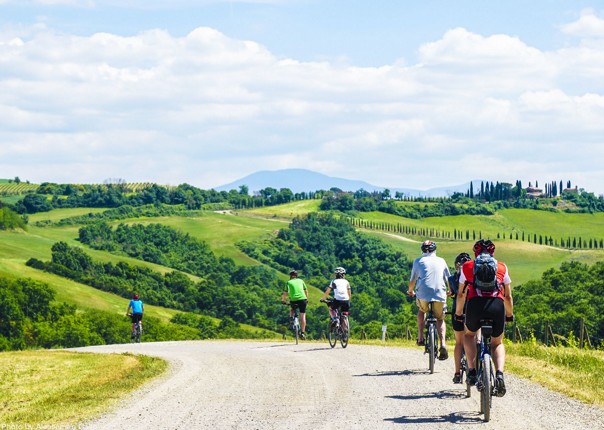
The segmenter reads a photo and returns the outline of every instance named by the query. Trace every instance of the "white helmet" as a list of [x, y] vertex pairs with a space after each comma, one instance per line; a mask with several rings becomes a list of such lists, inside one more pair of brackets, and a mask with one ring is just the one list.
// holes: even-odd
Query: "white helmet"
[[346, 272], [345, 268], [341, 267], [337, 267], [334, 272], [335, 272], [336, 275], [342, 275], [346, 274]]

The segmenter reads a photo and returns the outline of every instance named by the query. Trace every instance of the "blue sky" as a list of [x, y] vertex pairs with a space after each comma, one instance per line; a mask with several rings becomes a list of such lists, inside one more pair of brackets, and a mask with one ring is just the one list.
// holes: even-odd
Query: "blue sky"
[[604, 1], [430, 1], [256, 0], [243, 1], [135, 0], [0, 0], [0, 177], [43, 182], [97, 183], [118, 178], [129, 182], [188, 183], [205, 189], [219, 186], [260, 170], [305, 168], [333, 176], [361, 180], [384, 187], [424, 189], [464, 183], [474, 179], [542, 184], [561, 180], [601, 195], [604, 191]]

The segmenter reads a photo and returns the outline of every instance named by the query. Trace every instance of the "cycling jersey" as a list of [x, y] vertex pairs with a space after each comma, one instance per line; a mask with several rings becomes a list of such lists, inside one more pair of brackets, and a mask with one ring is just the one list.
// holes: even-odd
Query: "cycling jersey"
[[134, 314], [142, 314], [143, 312], [144, 306], [142, 301], [140, 300], [134, 300], [134, 299], [130, 301], [129, 306], [132, 310], [133, 315]]
[[344, 278], [338, 278], [331, 281], [330, 286], [334, 294], [334, 299], [340, 301], [346, 301], [350, 300], [349, 292], [350, 286], [349, 282]]
[[305, 291], [307, 290], [307, 287], [303, 280], [299, 278], [291, 278], [287, 283], [283, 290], [285, 292], [287, 292], [290, 300], [290, 302], [302, 300], [306, 300], [307, 298]]
[[435, 252], [430, 253], [425, 253], [420, 257], [414, 260], [411, 273], [410, 281], [416, 280], [415, 291], [417, 298], [429, 302], [433, 301], [446, 302], [446, 297], [447, 283], [450, 272], [446, 261], [442, 258], [436, 256]]
[[[484, 293], [481, 294], [477, 292], [473, 285], [474, 275], [474, 261], [470, 260], [463, 264], [459, 280], [459, 284], [467, 285], [468, 291], [467, 296], [467, 300], [470, 300], [476, 297], [485, 297]], [[504, 285], [512, 283], [509, 275], [507, 266], [502, 262], [498, 260], [497, 282], [500, 288], [489, 297], [495, 297], [504, 300]]]

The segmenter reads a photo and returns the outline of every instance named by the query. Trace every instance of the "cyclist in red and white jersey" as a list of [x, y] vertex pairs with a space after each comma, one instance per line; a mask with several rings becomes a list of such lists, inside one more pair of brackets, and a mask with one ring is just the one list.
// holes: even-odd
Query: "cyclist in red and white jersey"
[[[511, 282], [507, 266], [501, 261], [497, 262], [496, 278], [498, 287], [493, 292], [487, 293], [474, 287], [474, 259], [463, 264], [460, 274], [455, 316], [457, 321], [464, 321], [464, 305], [467, 297], [465, 320], [464, 347], [468, 361], [468, 365], [474, 365], [477, 352], [477, 347], [475, 341], [475, 334], [480, 328], [480, 319], [492, 319], [491, 350], [496, 371], [496, 378], [495, 385], [497, 395], [501, 397], [506, 391], [503, 374], [505, 361], [505, 349], [502, 343], [506, 321], [513, 321], [513, 300], [510, 286]], [[489, 240], [481, 239], [474, 244], [474, 252], [476, 257], [483, 253], [487, 253], [493, 256], [495, 249], [493, 242]], [[476, 369], [470, 367], [468, 371], [468, 381], [471, 385], [476, 383], [477, 375]]]

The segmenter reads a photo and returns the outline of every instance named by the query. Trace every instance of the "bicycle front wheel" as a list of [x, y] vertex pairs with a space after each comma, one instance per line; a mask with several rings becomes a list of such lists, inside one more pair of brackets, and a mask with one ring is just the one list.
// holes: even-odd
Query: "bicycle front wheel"
[[343, 317], [341, 321], [340, 330], [340, 341], [342, 348], [346, 348], [348, 344], [349, 336], [349, 330], [348, 321], [346, 317]]
[[429, 344], [428, 348], [429, 358], [429, 370], [430, 374], [434, 373], [434, 369], [436, 353], [436, 339], [435, 326], [431, 323], [428, 329], [428, 340]]
[[492, 379], [492, 362], [491, 358], [489, 354], [485, 354], [482, 363], [482, 367], [481, 380], [482, 384], [481, 397], [481, 408], [484, 415], [484, 421], [486, 422], [490, 421], [490, 417], [492, 397], [492, 386], [494, 381]]
[[337, 342], [337, 332], [338, 328], [334, 322], [330, 322], [329, 324], [328, 335], [329, 345], [330, 343], [331, 348], [334, 348]]

